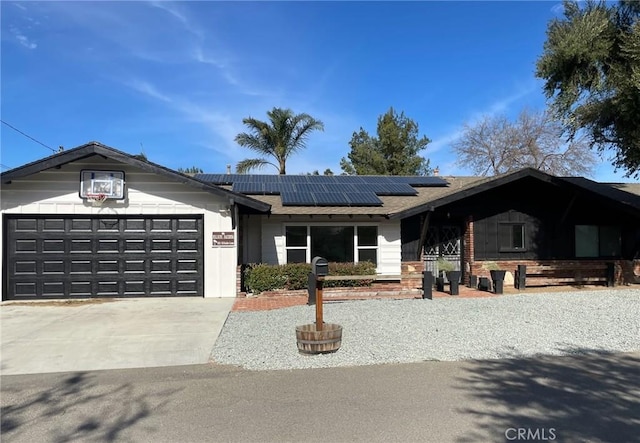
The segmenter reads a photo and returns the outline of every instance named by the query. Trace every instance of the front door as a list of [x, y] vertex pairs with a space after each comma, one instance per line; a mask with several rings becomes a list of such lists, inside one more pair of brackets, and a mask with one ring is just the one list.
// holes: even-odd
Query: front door
[[437, 260], [440, 259], [450, 262], [455, 266], [455, 270], [461, 270], [461, 231], [459, 227], [454, 225], [444, 225], [442, 226], [433, 226], [429, 227], [425, 241], [425, 255], [426, 257], [425, 270], [430, 271], [436, 276], [438, 271]]

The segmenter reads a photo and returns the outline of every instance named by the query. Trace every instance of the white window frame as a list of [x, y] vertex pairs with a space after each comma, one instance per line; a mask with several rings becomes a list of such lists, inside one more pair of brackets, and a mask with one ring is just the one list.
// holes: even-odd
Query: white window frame
[[[359, 249], [373, 249], [377, 250], [376, 258], [377, 258], [376, 268], [380, 267], [379, 266], [381, 241], [380, 226], [378, 223], [364, 222], [360, 223], [356, 222], [317, 222], [313, 223], [303, 222], [291, 222], [283, 224], [282, 232], [284, 253], [283, 255], [284, 263], [288, 263], [287, 258], [287, 251], [296, 249], [299, 250], [306, 249], [306, 262], [310, 263], [312, 259], [311, 254], [311, 226], [331, 226], [335, 227], [339, 226], [354, 227], [354, 247], [353, 254], [355, 263], [359, 263]], [[298, 246], [287, 246], [286, 229], [290, 226], [304, 226], [307, 228], [306, 247]], [[371, 226], [376, 227], [377, 231], [376, 242], [377, 246], [358, 246], [358, 227]]]

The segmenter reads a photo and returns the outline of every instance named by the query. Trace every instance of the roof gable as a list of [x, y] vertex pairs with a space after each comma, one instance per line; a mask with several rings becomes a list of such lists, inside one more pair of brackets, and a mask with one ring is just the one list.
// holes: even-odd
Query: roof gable
[[527, 178], [533, 178], [539, 181], [565, 187], [575, 187], [585, 191], [616, 202], [627, 210], [640, 214], [640, 196], [631, 193], [612, 186], [608, 184], [600, 183], [581, 177], [557, 177], [533, 168], [525, 168], [498, 176], [486, 178], [473, 182], [458, 190], [420, 205], [389, 215], [390, 219], [401, 219], [427, 211], [473, 196], [478, 195], [487, 191]]
[[21, 178], [95, 155], [99, 155], [170, 179], [196, 189], [233, 200], [233, 202], [261, 212], [266, 212], [270, 211], [270, 205], [242, 194], [205, 182], [149, 161], [145, 160], [94, 141], [50, 156], [24, 165], [4, 172], [0, 175], [0, 179], [3, 184], [9, 183], [13, 180]]

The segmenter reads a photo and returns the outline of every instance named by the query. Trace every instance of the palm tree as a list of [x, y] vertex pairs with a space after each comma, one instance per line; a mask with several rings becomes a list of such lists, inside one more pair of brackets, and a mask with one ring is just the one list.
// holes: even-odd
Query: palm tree
[[280, 174], [286, 174], [286, 161], [290, 155], [297, 152], [305, 147], [308, 136], [314, 130], [324, 130], [324, 124], [305, 113], [295, 115], [290, 109], [274, 108], [267, 112], [270, 122], [264, 122], [250, 117], [243, 119], [243, 123], [249, 128], [249, 133], [241, 133], [236, 136], [235, 140], [240, 146], [248, 148], [265, 156], [274, 158], [277, 162], [276, 164], [261, 158], [241, 160], [236, 166], [236, 172], [241, 173], [247, 173], [252, 169], [264, 167], [269, 164], [277, 168]]

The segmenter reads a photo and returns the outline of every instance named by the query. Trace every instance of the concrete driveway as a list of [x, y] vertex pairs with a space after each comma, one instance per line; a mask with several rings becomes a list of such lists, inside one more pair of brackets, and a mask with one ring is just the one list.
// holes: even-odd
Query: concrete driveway
[[233, 298], [155, 298], [151, 299], [117, 299], [82, 301], [31, 302], [27, 303], [3, 302], [0, 306], [1, 328], [0, 371], [3, 375], [150, 367], [186, 365], [208, 363], [214, 345], [234, 302]]

